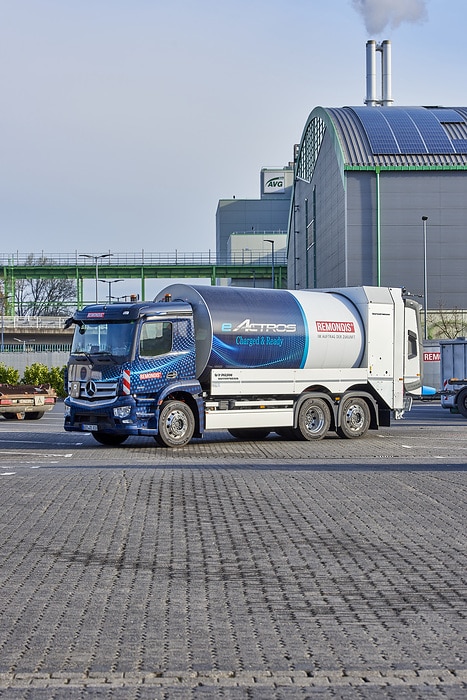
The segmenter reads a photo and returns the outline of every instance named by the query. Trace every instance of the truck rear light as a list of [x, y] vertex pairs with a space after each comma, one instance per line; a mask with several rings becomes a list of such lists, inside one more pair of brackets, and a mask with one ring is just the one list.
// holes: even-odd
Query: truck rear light
[[55, 403], [55, 399], [52, 397], [48, 398], [45, 398], [44, 403], [47, 404], [53, 404]]
[[11, 405], [14, 403], [11, 400], [7, 399], [0, 399], [0, 405]]

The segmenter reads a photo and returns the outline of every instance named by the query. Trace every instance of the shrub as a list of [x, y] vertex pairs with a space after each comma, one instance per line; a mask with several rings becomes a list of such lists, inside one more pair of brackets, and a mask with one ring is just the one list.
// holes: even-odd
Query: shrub
[[65, 365], [61, 368], [57, 367], [50, 368], [38, 362], [26, 367], [21, 381], [24, 383], [36, 385], [45, 384], [50, 384], [55, 390], [58, 396], [62, 398], [66, 395], [64, 378], [66, 369]]
[[[24, 374], [21, 379], [21, 383], [37, 386], [43, 384], [50, 384], [55, 390], [58, 397], [63, 398], [66, 396], [65, 383], [65, 378], [66, 366], [49, 368], [41, 363], [35, 363], [25, 368]], [[3, 363], [0, 362], [0, 384], [17, 385], [20, 383], [20, 375], [19, 371], [12, 367], [8, 367]]]
[[62, 398], [66, 396], [65, 383], [65, 376], [66, 366], [61, 367], [63, 368], [54, 367], [49, 370], [49, 382], [56, 391], [58, 396]]
[[4, 363], [0, 363], [0, 383], [3, 384], [15, 385], [19, 383], [20, 376], [19, 371], [11, 367], [7, 367]]
[[33, 363], [33, 364], [25, 368], [23, 377], [22, 378], [22, 383], [35, 385], [36, 386], [50, 382], [49, 377], [49, 370], [47, 366], [40, 363]]

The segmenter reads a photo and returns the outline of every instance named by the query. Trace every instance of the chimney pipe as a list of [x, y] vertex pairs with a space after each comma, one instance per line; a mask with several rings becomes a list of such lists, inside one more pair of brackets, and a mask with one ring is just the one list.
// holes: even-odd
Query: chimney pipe
[[376, 44], [375, 40], [368, 40], [366, 46], [366, 95], [365, 104], [369, 106], [374, 106], [377, 104], [376, 93]]
[[391, 55], [391, 42], [388, 40], [384, 40], [381, 45], [382, 57], [382, 106], [391, 106], [393, 102], [392, 95]]
[[[391, 55], [391, 43], [388, 39], [379, 44], [374, 40], [368, 40], [366, 46], [366, 95], [365, 104], [368, 106], [389, 106], [393, 105], [392, 92]], [[376, 89], [376, 52], [381, 53], [381, 97], [377, 98]]]

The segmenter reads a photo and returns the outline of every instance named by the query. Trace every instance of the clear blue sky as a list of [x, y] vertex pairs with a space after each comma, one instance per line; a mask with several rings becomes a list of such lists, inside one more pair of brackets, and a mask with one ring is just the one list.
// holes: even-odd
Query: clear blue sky
[[465, 106], [467, 3], [463, 0], [279, 0], [170, 0], [0, 0], [0, 68], [1, 112], [0, 224], [2, 252], [38, 253], [128, 251], [206, 251], [215, 248], [215, 211], [220, 198], [258, 198], [259, 172], [262, 166], [282, 166], [292, 159], [294, 143], [298, 143], [308, 114], [317, 106], [361, 105], [365, 97], [365, 41], [391, 39], [393, 97], [397, 105], [426, 105]]

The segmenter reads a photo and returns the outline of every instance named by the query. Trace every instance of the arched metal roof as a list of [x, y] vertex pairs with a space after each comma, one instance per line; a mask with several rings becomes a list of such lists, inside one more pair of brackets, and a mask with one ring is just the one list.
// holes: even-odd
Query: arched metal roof
[[306, 155], [306, 143], [317, 127], [322, 135], [324, 125], [334, 131], [333, 135], [339, 145], [339, 156], [345, 166], [436, 167], [460, 167], [467, 166], [467, 107], [381, 107], [359, 106], [336, 108], [316, 108], [310, 115], [305, 128], [300, 151], [298, 172], [300, 178], [300, 158]]

